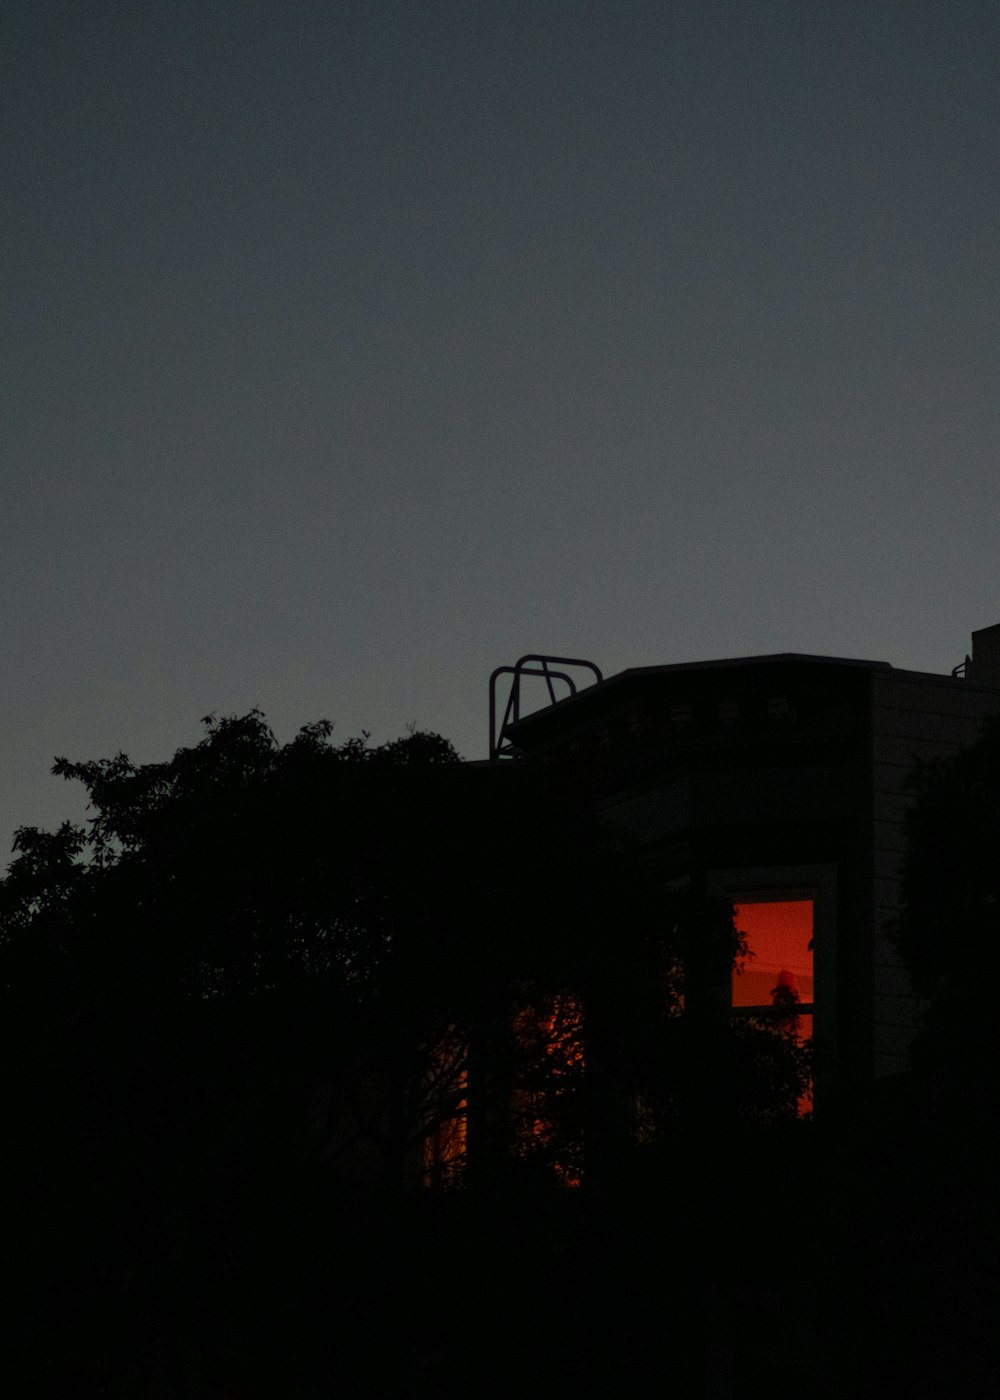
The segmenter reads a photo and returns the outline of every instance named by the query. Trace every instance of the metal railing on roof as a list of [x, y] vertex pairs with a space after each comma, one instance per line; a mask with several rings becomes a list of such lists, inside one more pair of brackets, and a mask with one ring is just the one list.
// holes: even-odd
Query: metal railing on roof
[[[490, 729], [490, 761], [514, 756], [514, 746], [508, 738], [508, 731], [521, 717], [521, 688], [523, 679], [528, 677], [544, 680], [550, 705], [576, 694], [579, 687], [571, 674], [562, 668], [567, 667], [592, 673], [595, 684], [603, 681], [603, 674], [595, 664], [586, 660], [537, 654], [524, 655], [512, 666], [499, 667], [491, 674], [489, 691]], [[497, 683], [500, 678], [509, 674], [511, 681], [501, 721], [497, 725]], [[560, 696], [556, 692], [556, 682], [566, 686], [567, 692]]]

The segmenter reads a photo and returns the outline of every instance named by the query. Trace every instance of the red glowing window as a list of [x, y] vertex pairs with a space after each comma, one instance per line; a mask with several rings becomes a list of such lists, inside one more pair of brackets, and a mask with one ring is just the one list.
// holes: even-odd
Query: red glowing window
[[[813, 901], [805, 898], [761, 901], [744, 901], [735, 906], [735, 925], [746, 939], [746, 954], [734, 968], [732, 976], [732, 1005], [752, 1018], [755, 1011], [779, 1017], [777, 1023], [784, 1031], [792, 1033], [800, 1047], [811, 1041], [813, 1032], [814, 971], [813, 966]], [[798, 1099], [799, 1115], [808, 1114], [812, 1106], [812, 1084]]]
[[732, 973], [732, 1004], [736, 1007], [767, 1007], [794, 1001], [812, 1007], [814, 985], [812, 941], [813, 937], [813, 900], [742, 901], [735, 908], [736, 926], [746, 937], [747, 955]]

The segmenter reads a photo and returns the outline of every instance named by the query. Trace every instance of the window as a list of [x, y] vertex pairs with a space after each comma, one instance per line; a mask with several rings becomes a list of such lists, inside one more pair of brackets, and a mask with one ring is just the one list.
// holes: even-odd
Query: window
[[452, 1185], [461, 1181], [464, 1172], [467, 1134], [467, 1101], [468, 1075], [466, 1047], [451, 1028], [434, 1046], [424, 1080], [421, 1105], [422, 1149], [422, 1183], [429, 1187]]
[[577, 1186], [581, 1183], [582, 1161], [581, 1111], [584, 1080], [584, 1020], [581, 1000], [569, 992], [547, 998], [542, 1005], [523, 1009], [514, 1019], [514, 1039], [519, 1052], [519, 1082], [513, 1092], [511, 1104], [517, 1155], [526, 1161], [544, 1162], [556, 1181], [565, 1186]]
[[[751, 1016], [758, 1014], [774, 1019], [804, 1044], [812, 1041], [814, 1002], [814, 907], [812, 899], [792, 898], [773, 898], [766, 900], [742, 900], [735, 905], [736, 928], [746, 937], [746, 955], [732, 972], [732, 1005], [737, 1014]], [[799, 1113], [810, 1111], [812, 1104], [812, 1090], [799, 1101]]]
[[[750, 957], [744, 960], [742, 973], [726, 985], [733, 1014], [751, 1019], [775, 1016], [775, 1006], [784, 1003], [786, 1012], [799, 1021], [794, 1030], [799, 1043], [812, 1048], [814, 1081], [820, 1110], [824, 1096], [837, 1078], [837, 1013], [838, 873], [835, 863], [817, 863], [717, 868], [708, 873], [709, 895], [727, 900], [736, 909], [736, 925], [746, 936]], [[779, 987], [783, 988], [776, 998], [772, 993]]]
[[747, 956], [732, 974], [732, 1005], [737, 1008], [772, 1008], [797, 1005], [801, 1015], [811, 1015], [814, 991], [813, 952], [813, 901], [809, 899], [773, 899], [765, 901], [742, 901], [735, 906], [737, 928], [747, 936]]
[[[513, 1017], [508, 1058], [502, 1055], [498, 1067], [507, 1100], [508, 1149], [515, 1158], [534, 1166], [563, 1186], [578, 1187], [582, 1178], [582, 1131], [584, 1076], [584, 1019], [581, 998], [565, 991], [522, 1007]], [[468, 1147], [469, 1077], [468, 1048], [452, 1026], [431, 1046], [420, 1092], [420, 1179], [425, 1187], [455, 1186], [464, 1180]]]

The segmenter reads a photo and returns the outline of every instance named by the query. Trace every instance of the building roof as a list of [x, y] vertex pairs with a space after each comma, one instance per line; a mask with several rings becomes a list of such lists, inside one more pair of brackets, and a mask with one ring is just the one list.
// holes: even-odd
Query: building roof
[[793, 669], [800, 672], [830, 668], [839, 671], [891, 673], [900, 678], [911, 677], [952, 686], [968, 684], [950, 675], [909, 671], [894, 667], [887, 661], [825, 656], [801, 653], [770, 654], [629, 668], [523, 716], [508, 725], [505, 732], [516, 741], [538, 742], [547, 731], [558, 730], [566, 724], [583, 723], [614, 705], [627, 702], [632, 694], [657, 688], [684, 677], [711, 673], [759, 671], [765, 673]]

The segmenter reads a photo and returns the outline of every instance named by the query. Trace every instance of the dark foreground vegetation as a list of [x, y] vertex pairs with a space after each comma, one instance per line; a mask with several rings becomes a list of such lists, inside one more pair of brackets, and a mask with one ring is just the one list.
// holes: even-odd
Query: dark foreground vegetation
[[[203, 741], [161, 765], [59, 762], [56, 771], [87, 786], [94, 814], [88, 830], [21, 831], [0, 897], [0, 1038], [8, 1184], [0, 1211], [9, 1394], [134, 1400], [317, 1400], [321, 1397], [573, 1396], [772, 1396], [794, 1388], [816, 1396], [994, 1394], [996, 1014], [988, 1004], [1000, 945], [997, 731], [970, 758], [921, 773], [900, 947], [932, 1009], [915, 1073], [883, 1095], [859, 1094], [814, 1122], [796, 1115], [810, 1066], [784, 1023], [733, 1026], [716, 1008], [710, 989], [741, 951], [730, 911], [660, 885], [592, 821], [576, 795], [521, 769], [462, 765], [444, 740], [418, 733], [389, 745], [336, 744], [322, 723], [280, 748], [259, 715], [208, 723]], [[966, 1004], [956, 970], [976, 959], [985, 976]], [[947, 865], [936, 858], [943, 825], [951, 834]]]

